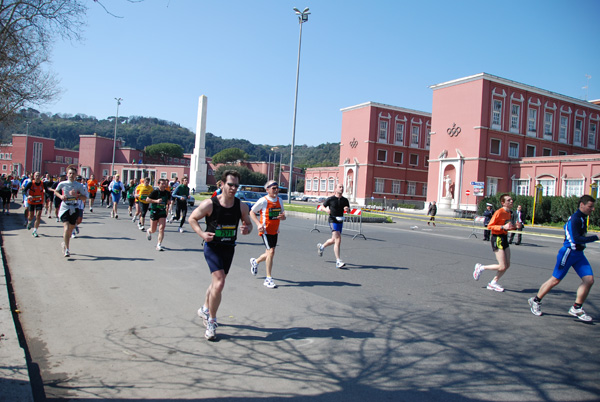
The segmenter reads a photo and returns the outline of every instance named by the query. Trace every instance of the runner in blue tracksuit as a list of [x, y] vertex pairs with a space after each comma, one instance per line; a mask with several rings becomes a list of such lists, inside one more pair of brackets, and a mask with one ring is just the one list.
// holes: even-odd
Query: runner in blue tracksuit
[[584, 321], [592, 321], [592, 318], [584, 312], [582, 305], [585, 301], [594, 282], [592, 267], [583, 253], [587, 243], [600, 240], [597, 235], [587, 236], [587, 218], [594, 210], [595, 199], [589, 195], [584, 195], [579, 199], [578, 210], [572, 215], [564, 226], [565, 232], [565, 237], [564, 244], [557, 256], [557, 260], [552, 277], [545, 282], [540, 288], [536, 296], [528, 300], [533, 314], [540, 317], [542, 314], [540, 306], [542, 298], [565, 277], [568, 271], [572, 266], [583, 281], [577, 289], [576, 301], [569, 311], [570, 314]]

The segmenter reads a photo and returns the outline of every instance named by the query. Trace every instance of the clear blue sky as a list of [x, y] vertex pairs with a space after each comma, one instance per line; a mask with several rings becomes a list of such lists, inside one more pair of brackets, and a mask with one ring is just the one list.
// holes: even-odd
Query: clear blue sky
[[590, 75], [588, 99], [600, 99], [600, 36], [598, 32], [599, 0], [547, 1], [375, 1], [336, 0], [318, 1], [258, 0], [254, 1], [154, 0], [132, 3], [121, 0], [103, 0], [104, 5], [121, 18], [114, 18], [93, 2], [89, 2], [88, 25], [81, 43], [57, 42], [53, 50], [52, 70], [58, 74], [64, 91], [58, 103], [41, 107], [42, 112], [84, 114], [102, 119], [116, 114], [116, 96], [124, 99], [119, 111], [122, 116], [150, 116], [174, 122], [195, 131], [198, 99], [201, 94], [208, 97], [207, 131], [225, 138], [244, 138], [254, 143], [276, 145], [291, 143], [299, 25], [292, 8], [310, 8], [310, 19], [303, 27], [296, 137], [296, 144], [316, 145], [340, 140], [342, 108], [370, 101], [430, 112], [432, 97], [431, 85], [483, 72], [581, 99], [585, 98], [586, 74]]

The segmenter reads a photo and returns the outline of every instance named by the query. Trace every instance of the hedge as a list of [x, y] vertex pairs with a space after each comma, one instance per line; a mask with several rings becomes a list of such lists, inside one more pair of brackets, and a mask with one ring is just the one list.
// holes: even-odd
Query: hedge
[[[537, 205], [535, 211], [535, 224], [566, 222], [571, 215], [577, 210], [579, 197], [574, 196], [570, 197], [546, 196], [542, 198], [542, 205]], [[513, 209], [515, 211], [520, 204], [525, 213], [525, 220], [531, 223], [533, 211], [533, 202], [534, 198], [530, 196], [515, 195], [514, 193], [509, 193], [514, 200]], [[486, 208], [486, 203], [491, 203], [496, 211], [501, 205], [499, 198], [503, 194], [497, 194], [493, 196], [485, 197], [479, 202], [478, 207], [477, 214], [481, 215]], [[597, 227], [600, 226], [600, 209], [596, 209], [590, 216], [589, 224]]]

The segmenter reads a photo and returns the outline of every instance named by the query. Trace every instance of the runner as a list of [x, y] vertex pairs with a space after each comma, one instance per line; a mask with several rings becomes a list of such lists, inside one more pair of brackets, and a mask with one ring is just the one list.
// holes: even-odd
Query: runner
[[162, 244], [164, 237], [164, 232], [169, 205], [171, 198], [171, 193], [166, 189], [168, 183], [167, 179], [160, 179], [158, 183], [158, 189], [154, 189], [151, 194], [147, 198], [147, 200], [150, 204], [151, 215], [150, 213], [151, 225], [147, 232], [147, 239], [150, 241], [152, 237], [152, 233], [156, 232], [158, 225], [158, 242], [156, 248], [159, 251], [164, 251]]
[[27, 229], [30, 230], [34, 224], [33, 221], [35, 216], [35, 225], [32, 234], [34, 237], [38, 237], [37, 229], [39, 228], [42, 212], [44, 205], [44, 195], [45, 193], [44, 184], [41, 180], [41, 176], [40, 172], [35, 172], [32, 181], [25, 185], [23, 191], [27, 193], [27, 201], [29, 208], [29, 221], [27, 225]]
[[106, 204], [106, 208], [110, 208], [110, 198], [111, 200], [109, 186], [112, 180], [111, 176], [108, 177], [104, 177], [101, 183], [101, 206], [104, 206], [105, 202]]
[[48, 218], [52, 218], [51, 213], [53, 205], [53, 198], [54, 194], [51, 190], [54, 183], [54, 179], [51, 175], [47, 173], [43, 181], [44, 185], [45, 195], [45, 201], [44, 214], [48, 213]]
[[10, 176], [2, 175], [2, 178], [0, 182], [0, 193], [2, 200], [2, 212], [9, 216], [10, 205], [12, 194], [12, 177]]
[[179, 232], [183, 234], [183, 226], [186, 219], [187, 211], [187, 204], [190, 191], [188, 184], [189, 181], [187, 177], [183, 177], [181, 183], [173, 191], [172, 195], [175, 200], [175, 208], [176, 212], [174, 221], [178, 221], [181, 219], [180, 223]]
[[59, 213], [60, 206], [62, 202], [62, 200], [60, 197], [56, 197], [56, 193], [57, 193], [56, 189], [59, 183], [66, 180], [67, 178], [66, 174], [61, 174], [59, 178], [59, 180], [55, 181], [51, 189], [51, 190], [54, 195], [54, 204], [55, 210], [56, 222], [60, 222]]
[[[222, 194], [203, 201], [192, 213], [188, 221], [191, 227], [204, 241], [204, 256], [210, 270], [212, 279], [206, 293], [204, 305], [198, 310], [198, 314], [203, 320], [206, 327], [205, 336], [210, 341], [216, 341], [217, 313], [222, 297], [222, 292], [225, 285], [225, 279], [229, 272], [235, 251], [235, 242], [237, 237], [239, 220], [243, 221], [239, 231], [243, 236], [252, 232], [252, 223], [249, 215], [248, 206], [234, 196], [239, 186], [240, 175], [238, 171], [228, 170], [223, 173], [224, 190]], [[206, 231], [201, 230], [199, 221], [205, 217]]]
[[338, 184], [334, 195], [326, 199], [323, 205], [326, 211], [329, 215], [329, 223], [332, 233], [332, 237], [322, 244], [321, 243], [317, 244], [318, 255], [322, 257], [324, 248], [334, 244], [334, 252], [336, 259], [336, 268], [343, 268], [346, 264], [340, 259], [341, 236], [344, 218], [342, 214], [349, 212], [349, 203], [348, 199], [342, 196], [344, 188], [342, 184]]
[[500, 200], [502, 207], [495, 212], [487, 228], [491, 230], [491, 245], [498, 263], [484, 266], [478, 262], [475, 266], [473, 276], [476, 282], [484, 270], [494, 270], [498, 272], [486, 288], [492, 290], [499, 292], [504, 292], [504, 289], [497, 282], [504, 274], [510, 266], [510, 259], [511, 253], [509, 247], [508, 239], [507, 235], [509, 230], [513, 230], [518, 227], [511, 220], [511, 209], [513, 204], [513, 200], [509, 194], [504, 194], [500, 196]]
[[[260, 262], [266, 261], [266, 277], [263, 285], [269, 288], [275, 288], [277, 287], [272, 278], [272, 272], [273, 260], [277, 243], [279, 230], [280, 221], [286, 219], [284, 208], [284, 203], [278, 195], [279, 185], [275, 180], [271, 180], [266, 183], [265, 188], [268, 194], [260, 199], [253, 205], [250, 215], [251, 219], [258, 228], [258, 233], [262, 240], [266, 248], [265, 252], [257, 258], [250, 258], [251, 274], [257, 275], [258, 266]], [[260, 214], [260, 219], [256, 217]]]
[[[135, 222], [135, 216], [133, 215], [133, 211], [135, 204], [135, 193], [136, 185], [134, 179], [130, 179], [129, 184], [125, 187], [126, 189], [126, 193], [128, 204], [128, 209], [129, 215], [130, 217], [134, 216], [133, 220], [131, 221]], [[137, 211], [136, 214], [137, 216]]]
[[21, 184], [20, 185], [20, 181], [15, 175], [12, 180], [12, 189], [11, 187], [12, 195], [12, 199], [15, 200], [17, 199], [19, 189]]
[[96, 180], [94, 175], [92, 174], [87, 182], [88, 191], [89, 197], [89, 211], [93, 213], [93, 206], [98, 188], [98, 181]]
[[572, 266], [582, 281], [577, 290], [575, 302], [568, 312], [569, 314], [587, 322], [592, 321], [592, 317], [586, 314], [582, 307], [594, 282], [593, 272], [591, 266], [584, 254], [586, 243], [600, 240], [597, 235], [586, 236], [587, 230], [587, 219], [595, 208], [595, 199], [589, 195], [584, 195], [579, 199], [577, 211], [572, 215], [564, 226], [565, 236], [563, 247], [559, 250], [553, 274], [540, 288], [536, 296], [528, 300], [532, 313], [537, 316], [542, 316], [541, 305], [542, 298], [561, 282]]
[[[138, 227], [141, 231], [145, 231], [145, 217], [149, 207], [149, 203], [147, 199], [149, 195], [154, 189], [150, 184], [151, 182], [149, 177], [140, 180], [140, 184], [136, 188], [136, 199], [138, 200], [139, 210], [139, 220]], [[135, 221], [135, 218], [131, 221]]]
[[[74, 238], [80, 233], [79, 226], [82, 223], [85, 206], [85, 200], [78, 199], [77, 202], [77, 212], [78, 216], [77, 219], [76, 224], [72, 233], [71, 237]], [[77, 182], [82, 184], [86, 189], [87, 190], [86, 182], [87, 181], [83, 180], [82, 176], [78, 176], [76, 179]]]
[[118, 212], [117, 208], [121, 197], [121, 194], [124, 188], [123, 184], [120, 180], [120, 176], [118, 173], [111, 182], [108, 188], [111, 194], [112, 204], [112, 208], [111, 217], [118, 219]]
[[72, 166], [67, 169], [67, 180], [63, 181], [58, 184], [55, 192], [55, 196], [61, 199], [61, 203], [59, 213], [60, 220], [64, 223], [63, 240], [61, 245], [64, 257], [70, 257], [70, 241], [73, 230], [77, 222], [79, 215], [77, 205], [77, 201], [80, 199], [84, 201], [87, 197], [87, 190], [82, 184], [75, 181], [77, 173], [76, 167]]
[[24, 178], [21, 183], [22, 195], [23, 198], [24, 216], [25, 221], [23, 226], [27, 227], [29, 220], [29, 207], [27, 201], [27, 199], [28, 195], [26, 189], [25, 191], [25, 186], [32, 181], [33, 175], [32, 173], [28, 173]]

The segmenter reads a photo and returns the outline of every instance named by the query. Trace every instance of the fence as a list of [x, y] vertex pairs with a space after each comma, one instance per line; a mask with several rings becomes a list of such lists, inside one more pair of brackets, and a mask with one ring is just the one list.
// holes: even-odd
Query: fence
[[[343, 232], [355, 232], [353, 239], [359, 236], [366, 240], [366, 238], [362, 231], [362, 209], [351, 209], [349, 213], [344, 214]], [[315, 231], [320, 232], [319, 227], [330, 227], [329, 222], [329, 216], [322, 204], [316, 207], [315, 218], [315, 223], [311, 232]]]
[[481, 216], [476, 216], [473, 218], [473, 222], [472, 231], [468, 238], [471, 238], [471, 236], [475, 236], [476, 239], [477, 237], [477, 233], [482, 233], [483, 235], [483, 231], [486, 230], [486, 226], [484, 223], [485, 217]]

